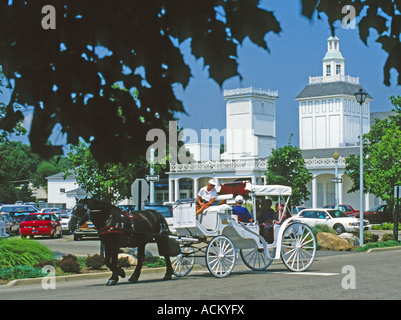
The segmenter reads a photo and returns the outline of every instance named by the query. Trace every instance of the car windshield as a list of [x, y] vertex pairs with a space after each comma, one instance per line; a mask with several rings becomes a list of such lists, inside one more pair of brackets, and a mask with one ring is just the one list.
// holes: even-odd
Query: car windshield
[[15, 212], [14, 215], [15, 218], [23, 219], [24, 218], [30, 214], [32, 212]]
[[27, 216], [24, 221], [51, 221], [52, 219], [52, 215], [50, 214], [31, 214]]
[[29, 206], [2, 206], [0, 209], [3, 212], [34, 212], [36, 211], [33, 207]]
[[158, 205], [146, 205], [145, 204], [144, 209], [148, 209], [155, 210], [159, 212], [165, 217], [172, 217], [172, 211], [170, 206]]
[[367, 211], [368, 212], [373, 212], [378, 210], [381, 206], [382, 205], [380, 205], [376, 207]]
[[332, 218], [340, 218], [344, 217], [347, 218], [348, 216], [344, 213], [339, 210], [327, 210], [327, 211]]

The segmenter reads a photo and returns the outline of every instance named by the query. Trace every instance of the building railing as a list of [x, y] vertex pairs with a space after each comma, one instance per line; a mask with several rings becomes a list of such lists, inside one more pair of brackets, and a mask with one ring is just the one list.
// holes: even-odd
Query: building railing
[[260, 169], [267, 169], [267, 159], [245, 159], [243, 160], [235, 160], [217, 161], [197, 162], [185, 164], [170, 164], [170, 172], [177, 172], [200, 171], [229, 171], [241, 169], [247, 170]]
[[331, 76], [323, 76], [313, 77], [309, 77], [309, 84], [316, 84], [332, 82], [345, 82], [353, 84], [359, 84], [359, 77], [352, 77], [348, 75], [333, 75]]
[[232, 96], [248, 94], [254, 94], [268, 96], [277, 98], [279, 94], [278, 90], [274, 91], [270, 89], [266, 90], [259, 88], [247, 87], [249, 88], [241, 88], [226, 90], [224, 90], [224, 97], [228, 97]]
[[[225, 171], [229, 171], [241, 169], [246, 170], [256, 170], [254, 169], [262, 170], [267, 168], [268, 159], [245, 159], [243, 160], [234, 160], [218, 161], [196, 162], [185, 164], [170, 164], [170, 172], [174, 173], [185, 172], [195, 172], [204, 171], [208, 172]], [[335, 168], [335, 162], [333, 158], [314, 158], [312, 159], [305, 159], [306, 167], [307, 169], [330, 168]], [[338, 160], [338, 168], [345, 168], [345, 158], [341, 157]]]

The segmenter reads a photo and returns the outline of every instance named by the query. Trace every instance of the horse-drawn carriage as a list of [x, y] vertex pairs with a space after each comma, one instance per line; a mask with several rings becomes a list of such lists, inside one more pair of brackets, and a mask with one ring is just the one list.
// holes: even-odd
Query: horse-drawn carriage
[[274, 240], [271, 244], [260, 234], [259, 225], [256, 218], [256, 203], [258, 197], [277, 196], [279, 202], [284, 201], [283, 213], [290, 212], [288, 206], [292, 191], [290, 187], [275, 185], [252, 185], [246, 182], [237, 182], [220, 185], [219, 195], [216, 202], [226, 202], [238, 195], [251, 199], [252, 205], [253, 223], [245, 223], [238, 221], [232, 213], [232, 207], [225, 203], [211, 206], [201, 214], [196, 215], [196, 201], [182, 203], [178, 202], [173, 212], [174, 216], [174, 227], [178, 235], [177, 239], [181, 247], [181, 254], [172, 259], [174, 274], [179, 277], [188, 275], [194, 266], [196, 257], [205, 257], [207, 267], [212, 275], [219, 277], [227, 277], [232, 271], [239, 254], [246, 266], [253, 270], [258, 271], [264, 270], [270, 266], [273, 260], [282, 259], [287, 268], [295, 272], [307, 270], [314, 260], [316, 249], [316, 243], [315, 238], [310, 228], [293, 217], [288, 217], [285, 221], [281, 215], [273, 224]]

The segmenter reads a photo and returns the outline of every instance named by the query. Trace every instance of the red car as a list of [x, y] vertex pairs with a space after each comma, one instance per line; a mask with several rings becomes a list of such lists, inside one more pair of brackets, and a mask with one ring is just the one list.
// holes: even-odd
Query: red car
[[62, 237], [62, 227], [60, 221], [55, 214], [51, 213], [42, 213], [38, 212], [36, 213], [31, 213], [21, 222], [20, 227], [20, 234], [22, 238], [26, 238], [28, 236], [33, 237], [37, 235], [47, 235], [53, 238], [58, 237]]
[[[360, 212], [358, 211], [353, 209], [352, 206], [348, 205], [338, 205], [338, 208], [339, 210], [347, 215], [353, 216], [354, 215]], [[333, 209], [336, 207], [333, 205], [326, 205], [328, 206], [324, 206], [324, 208], [328, 208]]]

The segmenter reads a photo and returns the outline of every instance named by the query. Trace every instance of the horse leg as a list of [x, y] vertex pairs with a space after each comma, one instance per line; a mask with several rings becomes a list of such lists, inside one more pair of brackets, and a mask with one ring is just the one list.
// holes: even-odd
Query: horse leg
[[174, 271], [172, 267], [171, 261], [169, 256], [164, 256], [164, 257], [166, 264], [166, 273], [163, 279], [164, 280], [171, 280], [173, 275]]
[[110, 253], [111, 267], [112, 275], [108, 281], [106, 286], [113, 286], [117, 284], [120, 276], [124, 278], [125, 277], [125, 273], [123, 269], [119, 268], [118, 267], [118, 252], [119, 248], [118, 241], [113, 240], [109, 245], [110, 249]]
[[134, 272], [130, 278], [127, 280], [132, 283], [136, 283], [138, 281], [143, 263], [145, 256], [145, 244], [142, 244], [137, 247], [138, 248], [137, 253], [138, 253], [137, 260], [137, 265]]

